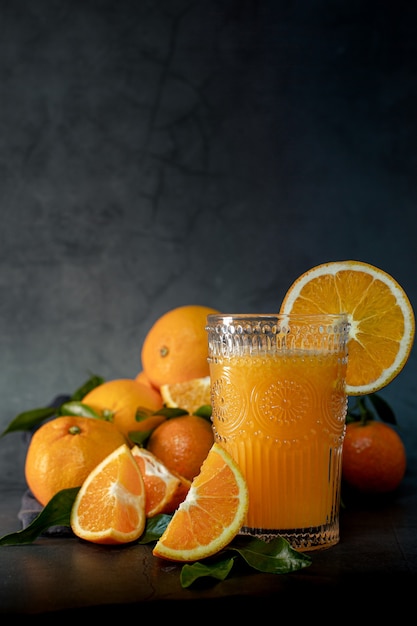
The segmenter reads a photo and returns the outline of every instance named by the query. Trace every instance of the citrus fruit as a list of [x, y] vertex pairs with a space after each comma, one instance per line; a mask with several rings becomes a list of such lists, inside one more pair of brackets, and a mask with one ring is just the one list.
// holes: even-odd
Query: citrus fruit
[[347, 313], [350, 325], [348, 348], [349, 355], [347, 368], [346, 389], [348, 395], [363, 395], [375, 392], [389, 383], [403, 368], [409, 356], [413, 344], [415, 329], [415, 322], [413, 310], [409, 300], [403, 289], [394, 278], [382, 270], [365, 262], [353, 261], [341, 261], [325, 263], [312, 268], [297, 278], [287, 291], [281, 306], [281, 313], [299, 313], [303, 314], [326, 313]]
[[170, 310], [157, 319], [146, 335], [142, 345], [141, 356], [143, 370], [153, 386], [159, 389], [162, 384], [168, 384], [180, 382], [209, 375], [208, 359], [208, 339], [205, 329], [207, 314], [218, 313], [215, 309], [206, 306], [196, 305], [185, 305]]
[[175, 561], [193, 561], [211, 556], [229, 544], [243, 526], [247, 511], [249, 498], [246, 483], [240, 469], [229, 454], [219, 444], [214, 443], [207, 456], [185, 499], [179, 506], [165, 530], [155, 545], [153, 552], [155, 556]]
[[149, 438], [146, 447], [171, 470], [191, 481], [200, 471], [201, 466], [207, 455], [214, 441], [211, 422], [202, 417], [194, 415], [186, 415], [169, 419], [154, 429]]
[[210, 376], [200, 378], [196, 378], [186, 381], [178, 383], [166, 384], [161, 385], [160, 391], [164, 404], [170, 408], [181, 408], [192, 414], [204, 405], [210, 405], [211, 401], [210, 394]]
[[117, 428], [127, 437], [131, 431], [144, 431], [151, 430], [166, 419], [162, 416], [151, 416], [147, 419], [137, 419], [137, 412], [146, 409], [150, 414], [163, 407], [163, 403], [160, 392], [132, 379], [124, 378], [107, 381], [94, 388], [83, 397], [82, 402], [90, 407], [105, 419], [114, 423]]
[[123, 444], [109, 455], [98, 465], [92, 470], [83, 483], [76, 497], [71, 511], [70, 522], [74, 534], [80, 538], [94, 543], [105, 544], [119, 544], [131, 542], [138, 539], [142, 534], [146, 525], [145, 504], [145, 488], [140, 470], [127, 445]]
[[191, 485], [190, 481], [171, 471], [147, 449], [139, 446], [134, 446], [131, 450], [132, 454], [137, 462], [143, 478], [145, 488], [146, 500], [145, 512], [147, 517], [152, 517], [158, 514], [171, 514], [185, 498]]
[[138, 372], [138, 373], [135, 377], [135, 379], [136, 381], [149, 387], [154, 389], [153, 385], [152, 384], [148, 378], [146, 374], [143, 370], [142, 370]]
[[400, 485], [406, 470], [406, 453], [404, 443], [395, 429], [388, 424], [377, 420], [371, 420], [364, 423], [357, 421], [347, 424], [345, 437], [343, 445], [342, 466], [342, 476], [345, 483], [356, 490], [363, 493], [387, 493], [393, 491]]
[[122, 433], [111, 423], [98, 419], [75, 416], [61, 416], [44, 423], [34, 433], [28, 445], [25, 462], [25, 475], [27, 484], [35, 498], [44, 506], [59, 491], [63, 489], [80, 486], [92, 469], [110, 453], [127, 441]]

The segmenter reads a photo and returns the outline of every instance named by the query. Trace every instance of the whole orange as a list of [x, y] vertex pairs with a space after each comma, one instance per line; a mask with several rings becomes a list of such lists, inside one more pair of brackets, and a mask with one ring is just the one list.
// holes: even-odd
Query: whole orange
[[342, 475], [345, 483], [356, 490], [363, 493], [387, 493], [393, 491], [400, 485], [406, 470], [406, 451], [402, 440], [397, 432], [389, 424], [376, 420], [371, 420], [364, 423], [358, 421], [347, 424], [345, 438], [343, 446], [342, 469]]
[[119, 430], [128, 438], [130, 431], [150, 430], [166, 419], [161, 416], [152, 416], [145, 420], [136, 420], [137, 410], [144, 409], [152, 413], [163, 407], [163, 402], [159, 391], [133, 379], [124, 378], [107, 381], [94, 388], [83, 397], [82, 403], [89, 406], [105, 419], [114, 423]]
[[199, 305], [185, 305], [170, 310], [157, 319], [146, 335], [142, 345], [141, 358], [143, 370], [153, 386], [159, 389], [161, 385], [182, 382], [196, 378], [201, 378], [209, 375], [208, 356], [208, 340], [205, 328], [208, 314], [218, 313], [218, 311], [210, 307]]
[[147, 449], [155, 455], [170, 470], [177, 473], [191, 481], [200, 471], [201, 466], [214, 442], [214, 438], [211, 423], [204, 418], [194, 415], [185, 415], [166, 420], [153, 431], [147, 443]]
[[135, 377], [135, 379], [136, 381], [149, 387], [154, 388], [151, 382], [143, 370], [140, 370]]
[[61, 416], [44, 423], [34, 433], [29, 444], [25, 461], [25, 475], [28, 486], [37, 500], [44, 506], [61, 489], [81, 486], [88, 475], [103, 459], [126, 441], [122, 433], [112, 424], [103, 420], [77, 416]]

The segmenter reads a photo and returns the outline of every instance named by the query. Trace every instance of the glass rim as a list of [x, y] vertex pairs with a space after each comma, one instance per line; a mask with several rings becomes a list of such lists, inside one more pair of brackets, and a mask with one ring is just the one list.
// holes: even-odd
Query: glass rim
[[348, 321], [350, 315], [346, 312], [338, 313], [296, 313], [291, 312], [287, 313], [221, 313], [209, 314], [207, 317], [207, 323], [222, 320], [260, 320], [262, 321], [287, 319], [290, 318], [295, 321], [300, 320], [318, 320], [322, 319], [337, 320], [344, 320]]

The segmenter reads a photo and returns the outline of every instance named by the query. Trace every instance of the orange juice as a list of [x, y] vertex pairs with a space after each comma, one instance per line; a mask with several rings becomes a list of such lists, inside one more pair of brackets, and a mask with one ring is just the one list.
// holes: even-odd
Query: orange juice
[[[249, 491], [249, 509], [245, 526], [241, 531], [265, 538], [282, 535], [297, 547], [308, 549], [330, 545], [338, 541], [341, 473], [341, 459], [347, 407], [347, 398], [345, 390], [346, 350], [343, 334], [329, 340], [333, 332], [331, 327], [324, 341], [311, 338], [317, 331], [310, 326], [301, 341], [291, 339], [291, 330], [274, 332], [266, 341], [263, 335], [248, 338], [253, 330], [251, 325], [245, 337], [229, 335], [224, 326], [212, 340], [209, 356], [213, 413], [212, 417], [215, 439], [229, 451], [239, 465], [246, 479]], [[224, 333], [222, 342], [216, 340]]]

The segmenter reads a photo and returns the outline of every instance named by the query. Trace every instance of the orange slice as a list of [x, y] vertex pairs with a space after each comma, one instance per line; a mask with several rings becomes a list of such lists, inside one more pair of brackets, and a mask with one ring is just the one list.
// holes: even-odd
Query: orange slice
[[131, 450], [131, 452], [137, 463], [142, 474], [145, 488], [146, 500], [145, 511], [147, 518], [152, 517], [158, 514], [169, 514], [173, 512], [185, 498], [191, 486], [191, 481], [171, 471], [152, 453], [148, 450], [135, 445]]
[[71, 513], [70, 522], [74, 534], [80, 538], [94, 543], [105, 544], [121, 544], [131, 542], [138, 539], [143, 533], [146, 521], [145, 508], [145, 490], [141, 472], [128, 446], [124, 444], [109, 455], [93, 469], [83, 483], [74, 502]]
[[415, 327], [414, 313], [410, 302], [404, 290], [393, 277], [382, 270], [365, 262], [353, 261], [342, 261], [325, 263], [312, 268], [297, 278], [287, 291], [281, 306], [281, 313], [347, 313], [350, 324], [346, 389], [348, 395], [357, 396], [375, 392], [385, 386], [397, 376], [407, 361], [414, 341]]
[[167, 407], [174, 408], [181, 408], [192, 414], [203, 405], [210, 405], [211, 401], [210, 396], [210, 376], [195, 378], [184, 382], [161, 385], [160, 392], [164, 403]]
[[227, 545], [237, 534], [244, 523], [248, 507], [248, 492], [246, 483], [240, 469], [229, 454], [219, 444], [214, 443], [201, 467], [200, 473], [196, 476], [184, 501], [179, 506], [165, 530], [155, 545], [153, 552], [155, 556], [174, 561], [193, 561], [213, 555]]

